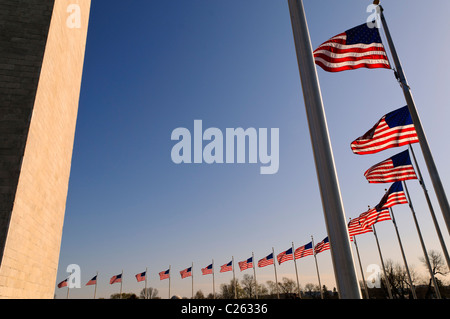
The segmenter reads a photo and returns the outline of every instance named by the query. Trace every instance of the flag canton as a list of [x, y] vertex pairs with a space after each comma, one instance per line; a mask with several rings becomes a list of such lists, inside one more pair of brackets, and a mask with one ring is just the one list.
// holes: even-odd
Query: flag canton
[[401, 108], [386, 114], [385, 119], [386, 124], [391, 128], [395, 127], [400, 126], [410, 125], [413, 124], [411, 116], [409, 111], [408, 106], [405, 106]]
[[412, 163], [409, 155], [409, 151], [407, 150], [404, 151], [391, 157], [392, 162], [394, 167], [402, 166], [407, 165], [412, 165]]
[[381, 37], [378, 28], [369, 28], [366, 23], [361, 25], [353, 28], [346, 31], [347, 38], [346, 43], [348, 45], [358, 44], [363, 43], [363, 44], [382, 43]]

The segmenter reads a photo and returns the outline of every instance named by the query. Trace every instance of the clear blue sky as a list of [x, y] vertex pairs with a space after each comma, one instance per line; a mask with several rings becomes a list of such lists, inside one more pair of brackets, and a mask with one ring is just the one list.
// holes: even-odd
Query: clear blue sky
[[[194, 291], [201, 289], [205, 294], [212, 292], [212, 276], [202, 276], [200, 270], [214, 259], [216, 270], [216, 288], [232, 279], [232, 273], [219, 273], [220, 266], [230, 261], [233, 255], [236, 263], [255, 255], [256, 262], [274, 249], [276, 253], [308, 243], [313, 235], [316, 243], [327, 236], [302, 94], [287, 0], [97, 1], [93, 0], [71, 173], [57, 280], [56, 284], [67, 276], [66, 267], [70, 264], [80, 265], [82, 288], [70, 291], [71, 298], [92, 298], [94, 289], [83, 285], [99, 271], [98, 297], [107, 297], [119, 291], [119, 285], [110, 285], [108, 279], [124, 270], [123, 291], [138, 293], [144, 286], [136, 281], [134, 275], [149, 268], [149, 285], [158, 289], [161, 297], [168, 297], [168, 280], [160, 281], [157, 274], [172, 265], [171, 293], [191, 297], [191, 279], [181, 279], [179, 272], [194, 263]], [[368, 185], [363, 176], [365, 169], [405, 149], [392, 149], [374, 155], [358, 156], [351, 153], [350, 142], [364, 133], [384, 114], [405, 105], [403, 94], [390, 70], [357, 70], [331, 74], [318, 69], [319, 76], [346, 216], [354, 218], [379, 201], [388, 185]], [[450, 191], [447, 120], [450, 116], [449, 62], [450, 41], [448, 37], [450, 2], [429, 5], [415, 1], [384, 1], [385, 14], [406, 73], [445, 188]], [[192, 131], [195, 119], [203, 120], [204, 128], [280, 128], [280, 168], [276, 175], [259, 175], [260, 164], [174, 164], [171, 159], [171, 133], [175, 128], [186, 127]], [[313, 48], [331, 37], [366, 21], [368, 0], [320, 1], [304, 0]], [[423, 255], [408, 206], [402, 205], [394, 208], [410, 268], [427, 275], [418, 258]], [[427, 248], [441, 250], [423, 194], [416, 180], [409, 185]], [[383, 257], [401, 263], [401, 256], [392, 222], [384, 222], [377, 225]], [[357, 237], [363, 265], [381, 264], [372, 233]], [[450, 246], [449, 237], [418, 144], [415, 148], [446, 242]], [[297, 261], [301, 286], [317, 282], [313, 256]], [[330, 289], [336, 286], [329, 251], [318, 255], [321, 279]], [[279, 281], [283, 277], [295, 278], [294, 263], [287, 262], [277, 267]], [[257, 268], [257, 281], [274, 280], [273, 267]], [[57, 298], [66, 298], [66, 288], [56, 289]], [[254, 272], [236, 270], [237, 279]]]

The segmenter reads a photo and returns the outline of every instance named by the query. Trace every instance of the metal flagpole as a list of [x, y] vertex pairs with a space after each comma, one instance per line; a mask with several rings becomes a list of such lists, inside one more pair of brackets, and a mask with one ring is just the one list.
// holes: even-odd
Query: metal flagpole
[[255, 290], [255, 299], [258, 299], [258, 287], [256, 277], [256, 267], [255, 269], [256, 264], [254, 256], [254, 254], [252, 251], [252, 261], [254, 273]]
[[66, 299], [69, 299], [69, 290], [70, 292], [69, 283], [67, 286], [67, 294]]
[[275, 277], [276, 289], [277, 295], [277, 299], [280, 299], [278, 283], [277, 276], [276, 265], [276, 261], [275, 257], [274, 248], [272, 248], [273, 263], [274, 267]]
[[288, 0], [301, 81], [315, 162], [327, 230], [331, 246], [331, 254], [340, 298], [349, 299], [361, 299], [361, 293], [358, 282], [349, 239], [344, 210], [334, 160], [318, 78], [313, 56], [310, 37], [302, 0]]
[[366, 296], [367, 299], [371, 299], [369, 297], [369, 294], [367, 286], [365, 279], [364, 273], [361, 262], [359, 251], [356, 240], [356, 236], [353, 236], [354, 246], [355, 244], [358, 259], [361, 273], [362, 276], [364, 289]]
[[170, 300], [170, 295], [171, 281], [171, 265], [169, 265], [169, 298]]
[[215, 284], [214, 271], [215, 273], [214, 268], [214, 259], [212, 259], [212, 269], [213, 285], [213, 299], [215, 299]]
[[121, 277], [121, 281], [120, 284], [121, 282], [120, 289], [120, 299], [122, 299], [122, 292], [123, 278], [123, 271], [122, 269]]
[[96, 279], [94, 291], [94, 299], [96, 299], [97, 284], [98, 282], [98, 270], [96, 273]]
[[404, 251], [402, 243], [400, 237], [398, 229], [392, 207], [389, 207], [392, 218], [392, 221], [395, 228], [399, 244], [401, 250], [402, 256], [405, 266], [410, 284], [412, 294], [414, 299], [417, 299], [417, 295], [416, 294], [414, 285], [412, 280], [407, 262]]
[[193, 261], [192, 263], [191, 269], [192, 285], [192, 299], [194, 299], [194, 274], [193, 265]]
[[147, 299], [148, 299], [147, 283], [148, 272], [148, 268], [146, 266], [145, 279], [145, 283], [144, 298]]
[[[416, 107], [414, 100], [395, 47], [383, 12], [384, 10], [381, 5], [378, 5], [377, 10], [380, 15], [381, 20], [394, 62], [396, 68], [395, 72], [397, 79], [401, 86], [404, 94], [419, 141], [422, 151], [435, 192], [449, 233], [450, 233], [450, 207], [439, 175], [420, 119]], [[378, 4], [378, 0], [373, 3]]]
[[379, 254], [383, 270], [385, 278], [385, 283], [388, 291], [389, 299], [393, 299], [393, 296], [391, 290], [391, 285], [390, 285], [383, 259], [379, 243], [378, 238], [376, 232], [375, 225], [372, 225], [373, 231], [373, 233], [375, 237]]
[[301, 299], [301, 295], [300, 288], [299, 280], [297, 266], [295, 256], [295, 251], [294, 244], [292, 241], [292, 246], [293, 258], [295, 267], [297, 283], [297, 289], [299, 298]]
[[314, 243], [313, 236], [311, 236], [312, 241], [313, 253], [315, 261], [317, 276], [318, 276], [319, 288], [321, 296], [321, 299], [323, 299], [323, 293], [321, 284], [319, 271], [317, 259], [315, 251], [315, 247]]
[[232, 263], [233, 275], [234, 291], [234, 296], [236, 300], [237, 298], [237, 291], [235, 275], [235, 269], [234, 260], [234, 256], [232, 256]]
[[409, 148], [415, 163], [416, 169], [418, 174], [419, 182], [422, 187], [433, 221], [443, 252], [446, 260], [448, 269], [450, 269], [450, 257], [447, 250], [440, 228], [437, 221], [431, 201], [422, 176], [421, 172], [416, 159], [415, 154], [411, 145], [409, 145]]
[[403, 183], [406, 193], [408, 199], [409, 205], [416, 227], [419, 237], [424, 256], [425, 261], [427, 265], [432, 281], [436, 293], [436, 297], [441, 300], [441, 297], [439, 289], [435, 279], [429, 259], [423, 238], [419, 227], [415, 212], [412, 203], [407, 186], [405, 181], [403, 181]]

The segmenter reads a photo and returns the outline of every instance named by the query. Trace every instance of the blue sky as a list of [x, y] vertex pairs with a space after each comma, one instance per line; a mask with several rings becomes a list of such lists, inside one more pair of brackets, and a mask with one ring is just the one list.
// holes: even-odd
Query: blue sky
[[[119, 291], [119, 285], [108, 285], [112, 276], [124, 271], [123, 291], [138, 293], [143, 287], [133, 276], [149, 268], [149, 285], [158, 289], [160, 297], [167, 298], [169, 281], [159, 281], [158, 273], [172, 265], [171, 293], [187, 297], [191, 296], [191, 279], [181, 279], [179, 272], [194, 263], [194, 290], [202, 290], [206, 294], [212, 292], [212, 276], [202, 276], [200, 270], [214, 259], [216, 270], [216, 291], [233, 277], [231, 273], [218, 273], [220, 266], [230, 261], [233, 255], [236, 263], [255, 255], [255, 261], [263, 258], [274, 249], [276, 253], [308, 243], [313, 235], [316, 243], [327, 237], [305, 111], [287, 1], [264, 0], [190, 1], [93, 1], [92, 5], [64, 229], [56, 284], [67, 276], [66, 267], [70, 264], [80, 265], [82, 288], [70, 291], [71, 298], [92, 298], [94, 289], [83, 285], [99, 271], [98, 297], [107, 297]], [[346, 217], [356, 217], [370, 205], [376, 205], [389, 185], [368, 185], [363, 176], [365, 169], [405, 149], [392, 149], [374, 155], [358, 156], [350, 152], [350, 142], [364, 133], [384, 114], [405, 105], [403, 94], [390, 70], [357, 70], [331, 74], [318, 68], [318, 72]], [[407, 6], [399, 1], [384, 1], [385, 14], [410, 85], [445, 189], [450, 189], [450, 169], [446, 164], [448, 159], [446, 120], [449, 116], [449, 66], [446, 54], [450, 48], [450, 42], [445, 33], [450, 27], [446, 14], [450, 9], [450, 2], [423, 7], [419, 1], [409, 1]], [[172, 131], [181, 126], [192, 131], [196, 119], [202, 120], [205, 128], [280, 128], [280, 170], [274, 175], [259, 175], [260, 164], [174, 164], [171, 159]], [[344, 1], [304, 1], [313, 48], [331, 37], [366, 21], [369, 2], [350, 0]], [[410, 267], [425, 275], [425, 270], [418, 258], [423, 255], [408, 206], [403, 204], [394, 210]], [[409, 186], [427, 248], [441, 250], [422, 191], [417, 181], [410, 181]], [[401, 263], [401, 257], [392, 222], [382, 222], [377, 227], [383, 257]], [[374, 236], [368, 233], [357, 238], [363, 265], [380, 264]], [[321, 279], [330, 289], [336, 286], [329, 251], [318, 255]], [[301, 285], [318, 282], [313, 259], [309, 257], [297, 261]], [[447, 245], [449, 238], [418, 144], [415, 148]], [[296, 278], [293, 262], [287, 262], [277, 267], [278, 277]], [[257, 279], [262, 282], [274, 280], [273, 267], [257, 268]], [[56, 298], [66, 298], [66, 289], [55, 289]], [[254, 272], [236, 270], [237, 279]]]

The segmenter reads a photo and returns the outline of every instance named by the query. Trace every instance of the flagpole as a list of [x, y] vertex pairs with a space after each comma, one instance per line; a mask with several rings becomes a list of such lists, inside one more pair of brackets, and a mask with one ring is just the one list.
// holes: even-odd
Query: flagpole
[[365, 279], [364, 273], [361, 262], [358, 246], [356, 240], [356, 236], [353, 236], [353, 239], [356, 250], [359, 263], [361, 274], [362, 276], [364, 289], [366, 296], [367, 299], [370, 299], [368, 290], [367, 285]]
[[315, 250], [315, 246], [313, 238], [313, 236], [311, 236], [312, 241], [313, 253], [315, 261], [317, 276], [318, 276], [319, 288], [321, 296], [321, 299], [323, 299], [323, 293], [321, 284], [319, 271], [317, 259]]
[[148, 267], [146, 267], [145, 278], [145, 293], [144, 295], [145, 299], [148, 299], [147, 283], [148, 271]]
[[216, 290], [214, 280], [214, 259], [212, 260], [213, 272], [213, 299], [216, 299]]
[[[380, 4], [377, 9], [379, 13], [394, 62], [396, 68], [395, 73], [403, 91], [419, 141], [422, 151], [437, 198], [449, 233], [450, 233], [450, 207], [439, 175], [420, 119], [416, 107], [413, 97], [396, 50], [384, 15], [384, 9]], [[373, 3], [378, 4], [378, 0]]]
[[275, 257], [274, 248], [272, 248], [272, 253], [273, 259], [272, 257], [274, 267], [275, 277], [276, 289], [277, 295], [277, 299], [280, 299], [279, 292], [278, 282], [277, 277], [276, 265], [276, 261]]
[[96, 279], [94, 291], [94, 299], [96, 299], [97, 284], [98, 282], [98, 270], [96, 273]]
[[169, 298], [170, 300], [170, 295], [171, 281], [171, 265], [169, 265]]
[[123, 278], [123, 271], [122, 269], [121, 277], [121, 281], [120, 284], [121, 282], [120, 289], [120, 299], [122, 299], [122, 292]]
[[295, 253], [294, 242], [292, 242], [292, 246], [293, 258], [295, 267], [297, 283], [297, 289], [299, 298], [301, 299], [301, 296], [300, 287], [298, 274], [297, 265], [295, 257]]
[[372, 225], [373, 231], [373, 233], [375, 237], [377, 245], [380, 258], [384, 274], [385, 278], [385, 283], [388, 291], [389, 299], [393, 299], [393, 296], [391, 290], [391, 286], [387, 275], [385, 266], [382, 255], [379, 243], [377, 234], [376, 233], [375, 225]]
[[436, 231], [446, 260], [448, 269], [450, 269], [450, 257], [447, 250], [440, 228], [437, 221], [431, 201], [427, 190], [418, 164], [412, 147], [410, 143], [409, 148], [411, 153], [415, 164], [418, 175], [419, 180], [419, 184], [421, 185], [431, 214]]
[[256, 262], [254, 256], [254, 252], [252, 252], [252, 261], [254, 273], [255, 289], [255, 299], [258, 299], [258, 289], [256, 277], [256, 270], [255, 265], [256, 267]]
[[194, 299], [194, 274], [193, 265], [193, 261], [192, 263], [191, 269], [192, 285], [192, 299]]
[[402, 256], [405, 266], [410, 284], [412, 294], [414, 299], [417, 299], [417, 295], [416, 294], [414, 285], [412, 280], [407, 262], [404, 251], [402, 243], [400, 237], [398, 229], [392, 207], [389, 207], [392, 218], [393, 225], [394, 225], [399, 244], [401, 250]]
[[236, 282], [235, 275], [235, 271], [234, 256], [232, 256], [232, 263], [233, 275], [234, 291], [234, 296], [236, 300], [237, 298], [237, 291]]
[[314, 61], [309, 32], [302, 0], [288, 0], [300, 74], [306, 110], [319, 185], [327, 230], [331, 246], [331, 253], [337, 285], [340, 297], [344, 299], [361, 299], [361, 293], [358, 282], [349, 239], [345, 216], [331, 144], [325, 114], [317, 73]]
[[67, 294], [66, 299], [69, 299], [69, 290], [70, 292], [69, 283], [67, 286]]
[[427, 265], [431, 278], [436, 293], [436, 297], [441, 300], [441, 297], [439, 289], [435, 279], [429, 259], [426, 247], [421, 233], [413, 206], [406, 183], [407, 182], [403, 181], [404, 188], [408, 199], [409, 205], [415, 224], [419, 237], [424, 256], [424, 259]]

